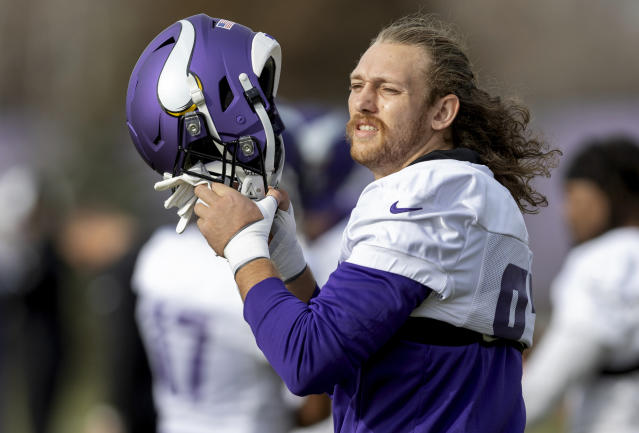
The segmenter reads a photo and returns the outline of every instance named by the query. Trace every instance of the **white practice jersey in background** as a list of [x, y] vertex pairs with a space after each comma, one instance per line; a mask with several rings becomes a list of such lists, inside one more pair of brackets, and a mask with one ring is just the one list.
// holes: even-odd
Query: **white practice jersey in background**
[[343, 234], [348, 222], [348, 217], [339, 221], [332, 227], [323, 233], [314, 240], [303, 246], [305, 257], [319, 287], [321, 287], [327, 282], [330, 275], [337, 267], [339, 260], [339, 246], [342, 240]]
[[521, 341], [531, 346], [535, 315], [531, 299], [530, 276], [532, 254], [528, 246], [528, 236], [522, 214], [508, 190], [494, 179], [492, 173], [486, 166], [450, 159], [419, 162], [373, 182], [364, 189], [352, 214], [343, 239], [340, 260], [405, 276], [430, 287], [434, 292], [413, 312], [413, 316], [433, 318], [488, 335]]
[[159, 229], [141, 250], [133, 277], [133, 285], [139, 297], [136, 314], [138, 323], [152, 367], [154, 378], [154, 397], [158, 411], [159, 431], [163, 433], [197, 433], [212, 432], [247, 433], [283, 433], [291, 428], [291, 408], [280, 379], [272, 369], [257, 346], [250, 328], [243, 318], [243, 305], [227, 261], [216, 256], [195, 226], [189, 226], [183, 234], [177, 235], [173, 227]]
[[601, 374], [602, 370], [622, 371], [639, 363], [639, 228], [617, 228], [572, 250], [551, 287], [553, 312], [551, 321], [539, 345], [532, 353], [524, 370], [523, 389], [530, 423], [534, 423], [545, 415], [565, 393], [567, 389], [571, 389], [572, 431], [595, 433], [627, 433], [639, 431], [639, 371], [610, 375]]

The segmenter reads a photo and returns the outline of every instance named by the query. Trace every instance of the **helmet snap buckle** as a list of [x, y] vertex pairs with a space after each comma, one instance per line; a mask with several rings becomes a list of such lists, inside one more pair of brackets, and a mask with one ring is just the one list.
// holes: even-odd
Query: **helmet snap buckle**
[[247, 157], [252, 155], [254, 153], [255, 149], [254, 143], [252, 138], [249, 136], [243, 136], [239, 138], [239, 145], [243, 155]]
[[198, 116], [194, 111], [189, 113], [185, 114], [185, 124], [186, 128], [190, 135], [194, 137], [200, 134], [201, 130], [201, 124]]
[[265, 105], [263, 100], [257, 88], [253, 87], [252, 87], [246, 91], [245, 90], [244, 95], [252, 110], [255, 111], [254, 105], [258, 103]]

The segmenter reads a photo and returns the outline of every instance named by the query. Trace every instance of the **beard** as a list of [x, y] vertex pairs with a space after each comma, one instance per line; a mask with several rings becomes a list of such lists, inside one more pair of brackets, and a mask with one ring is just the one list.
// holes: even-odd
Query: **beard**
[[[355, 114], [348, 122], [346, 126], [346, 132], [350, 147], [350, 154], [355, 161], [368, 168], [376, 175], [384, 176], [400, 170], [412, 155], [412, 149], [416, 148], [423, 140], [426, 135], [425, 124], [406, 126], [400, 125], [392, 130], [383, 122], [377, 118]], [[372, 138], [357, 138], [354, 131], [361, 120], [377, 127], [378, 132]]]
[[[384, 155], [388, 150], [389, 145], [385, 138], [387, 134], [387, 128], [385, 124], [378, 119], [371, 117], [359, 115], [354, 115], [348, 122], [346, 126], [347, 137], [350, 144], [350, 153], [352, 158], [357, 162], [372, 170], [384, 162]], [[356, 138], [354, 134], [359, 121], [364, 121], [375, 126], [379, 132], [373, 137], [366, 139]]]

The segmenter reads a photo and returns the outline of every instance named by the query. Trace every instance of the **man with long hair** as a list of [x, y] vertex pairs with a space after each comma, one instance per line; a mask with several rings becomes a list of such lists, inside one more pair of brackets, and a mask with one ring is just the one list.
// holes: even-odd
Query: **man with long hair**
[[[198, 226], [213, 249], [228, 259], [244, 302], [244, 315], [268, 359], [293, 392], [300, 394], [327, 392], [333, 397], [335, 432], [523, 432], [526, 412], [521, 392], [522, 350], [532, 344], [534, 313], [530, 286], [531, 254], [522, 212], [533, 212], [547, 200], [530, 185], [536, 175], [548, 175], [559, 151], [549, 151], [542, 141], [529, 137], [527, 109], [515, 103], [503, 101], [479, 89], [468, 58], [451, 32], [433, 17], [417, 14], [400, 19], [381, 31], [360, 59], [350, 78], [348, 135], [353, 159], [370, 169], [376, 179], [363, 190], [343, 235], [339, 264], [320, 291], [295, 239], [291, 205], [284, 191], [272, 189], [263, 201], [251, 202], [231, 188], [218, 184], [196, 187]], [[282, 282], [280, 275], [294, 276]]]

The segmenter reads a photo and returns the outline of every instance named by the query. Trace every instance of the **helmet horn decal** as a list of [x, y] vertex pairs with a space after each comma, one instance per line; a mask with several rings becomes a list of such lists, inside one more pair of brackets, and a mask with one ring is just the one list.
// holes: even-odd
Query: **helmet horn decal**
[[[163, 108], [172, 115], [180, 115], [195, 108], [191, 96], [187, 83], [188, 69], [195, 43], [195, 30], [192, 23], [187, 20], [180, 20], [181, 30], [179, 37], [167, 59], [160, 74], [158, 81], [157, 90], [158, 98]], [[184, 86], [175, 85], [178, 83], [184, 83]]]

